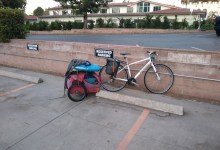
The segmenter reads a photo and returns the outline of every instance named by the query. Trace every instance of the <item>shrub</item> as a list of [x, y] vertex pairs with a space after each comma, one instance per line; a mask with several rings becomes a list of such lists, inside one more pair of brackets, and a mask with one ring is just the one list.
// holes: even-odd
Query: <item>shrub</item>
[[179, 29], [180, 28], [179, 23], [177, 19], [177, 15], [175, 15], [175, 18], [172, 24], [174, 30], [175, 29]]
[[99, 28], [103, 28], [104, 26], [104, 20], [102, 18], [98, 18], [96, 21], [96, 27]]
[[25, 38], [26, 34], [25, 21], [24, 12], [22, 10], [16, 9], [6, 8], [2, 8], [4, 9], [0, 9], [0, 42], [8, 42], [11, 40], [9, 39], [18, 38]]
[[193, 23], [193, 27], [194, 29], [198, 29], [199, 25], [199, 22], [198, 21], [194, 21]]
[[157, 16], [154, 22], [154, 28], [161, 28], [161, 16]]
[[214, 25], [213, 25], [212, 21], [208, 20], [205, 20], [201, 22], [201, 30], [213, 30], [214, 29]]
[[145, 26], [145, 22], [142, 20], [137, 22], [137, 27], [140, 28], [144, 28]]
[[41, 22], [37, 23], [37, 29], [35, 30], [39, 31], [42, 31], [47, 30], [49, 25], [48, 22], [44, 21], [39, 21]]
[[72, 22], [70, 21], [69, 20], [66, 24], [66, 28], [67, 30], [71, 30], [72, 28]]
[[135, 28], [135, 23], [130, 19], [125, 19], [124, 23], [124, 27], [127, 28]]
[[119, 18], [119, 28], [124, 28], [125, 19], [121, 18], [120, 20]]
[[37, 23], [35, 22], [32, 24], [30, 24], [30, 30], [37, 31]]
[[50, 27], [51, 30], [61, 30], [62, 29], [61, 22], [57, 21], [53, 22], [51, 22]]
[[152, 28], [154, 26], [154, 22], [152, 18], [153, 18], [153, 16], [148, 14], [148, 16], [147, 14], [145, 18], [144, 19], [144, 27], [147, 28]]
[[107, 21], [106, 25], [104, 25], [108, 28], [113, 28], [117, 27], [117, 26], [110, 17]]
[[75, 29], [83, 29], [84, 23], [82, 22], [78, 22], [74, 21], [72, 25], [72, 28]]
[[164, 18], [164, 22], [162, 24], [162, 28], [165, 29], [169, 29], [170, 27], [170, 22], [168, 18], [166, 17], [168, 16], [164, 16], [163, 20]]
[[88, 27], [89, 29], [93, 29], [94, 27], [94, 22], [96, 21], [90, 20], [89, 23]]
[[181, 28], [180, 26], [181, 29], [186, 29], [188, 26], [188, 21], [187, 23], [186, 18], [184, 18], [180, 24]]

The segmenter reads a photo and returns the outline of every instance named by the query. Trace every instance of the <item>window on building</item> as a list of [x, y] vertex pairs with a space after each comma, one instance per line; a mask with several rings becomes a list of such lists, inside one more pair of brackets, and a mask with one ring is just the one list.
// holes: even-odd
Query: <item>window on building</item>
[[59, 15], [59, 12], [57, 11], [53, 11], [53, 15]]
[[68, 11], [67, 10], [63, 10], [62, 13], [62, 15], [67, 15], [68, 13]]
[[137, 4], [137, 8], [138, 12], [149, 12], [150, 10], [150, 3], [146, 2], [141, 2]]
[[112, 9], [112, 13], [120, 13], [120, 8], [118, 7], [113, 7]]
[[161, 10], [161, 6], [154, 6], [153, 11], [157, 11]]
[[133, 7], [127, 7], [127, 13], [133, 13]]
[[150, 10], [150, 3], [148, 2], [141, 2], [137, 4], [137, 11], [140, 12], [149, 12]]
[[105, 8], [101, 8], [100, 13], [107, 13], [107, 9]]

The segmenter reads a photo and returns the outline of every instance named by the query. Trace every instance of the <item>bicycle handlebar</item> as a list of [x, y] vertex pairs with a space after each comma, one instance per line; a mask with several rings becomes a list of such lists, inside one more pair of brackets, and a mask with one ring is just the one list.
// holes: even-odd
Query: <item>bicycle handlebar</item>
[[151, 51], [153, 52], [147, 51], [148, 55], [156, 55], [156, 51]]

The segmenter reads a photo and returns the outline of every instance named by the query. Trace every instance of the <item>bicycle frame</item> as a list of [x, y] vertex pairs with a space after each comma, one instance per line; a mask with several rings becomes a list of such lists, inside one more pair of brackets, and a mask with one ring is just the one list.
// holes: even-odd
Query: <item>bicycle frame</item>
[[[131, 73], [130, 66], [136, 64], [146, 61], [148, 61], [148, 63], [143, 66], [134, 77], [134, 79], [137, 79], [140, 74], [150, 65], [152, 66], [155, 72], [158, 79], [159, 81], [160, 79], [160, 78], [154, 65], [151, 59], [150, 58], [150, 57], [137, 61], [133, 62], [129, 64], [126, 56], [125, 58], [126, 64], [127, 65], [123, 66], [124, 67], [117, 72], [118, 73], [120, 73], [123, 69], [127, 69], [128, 71], [129, 78], [133, 77], [132, 76]], [[127, 79], [115, 78], [114, 79], [123, 81], [127, 82], [128, 81]]]

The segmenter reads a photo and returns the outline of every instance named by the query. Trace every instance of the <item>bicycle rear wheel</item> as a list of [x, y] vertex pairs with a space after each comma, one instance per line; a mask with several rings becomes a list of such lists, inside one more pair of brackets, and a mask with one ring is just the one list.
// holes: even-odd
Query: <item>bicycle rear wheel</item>
[[115, 92], [120, 90], [124, 88], [127, 82], [128, 76], [127, 72], [123, 67], [121, 64], [118, 69], [118, 71], [116, 75], [115, 76], [107, 74], [106, 73], [106, 66], [103, 66], [99, 74], [100, 76], [101, 82], [101, 86], [106, 90], [111, 92]]
[[155, 67], [157, 71], [159, 78], [157, 76], [152, 66], [146, 71], [144, 78], [145, 87], [151, 92], [153, 93], [160, 94], [167, 92], [172, 86], [174, 81], [174, 76], [172, 71], [168, 66], [161, 64], [156, 64]]

